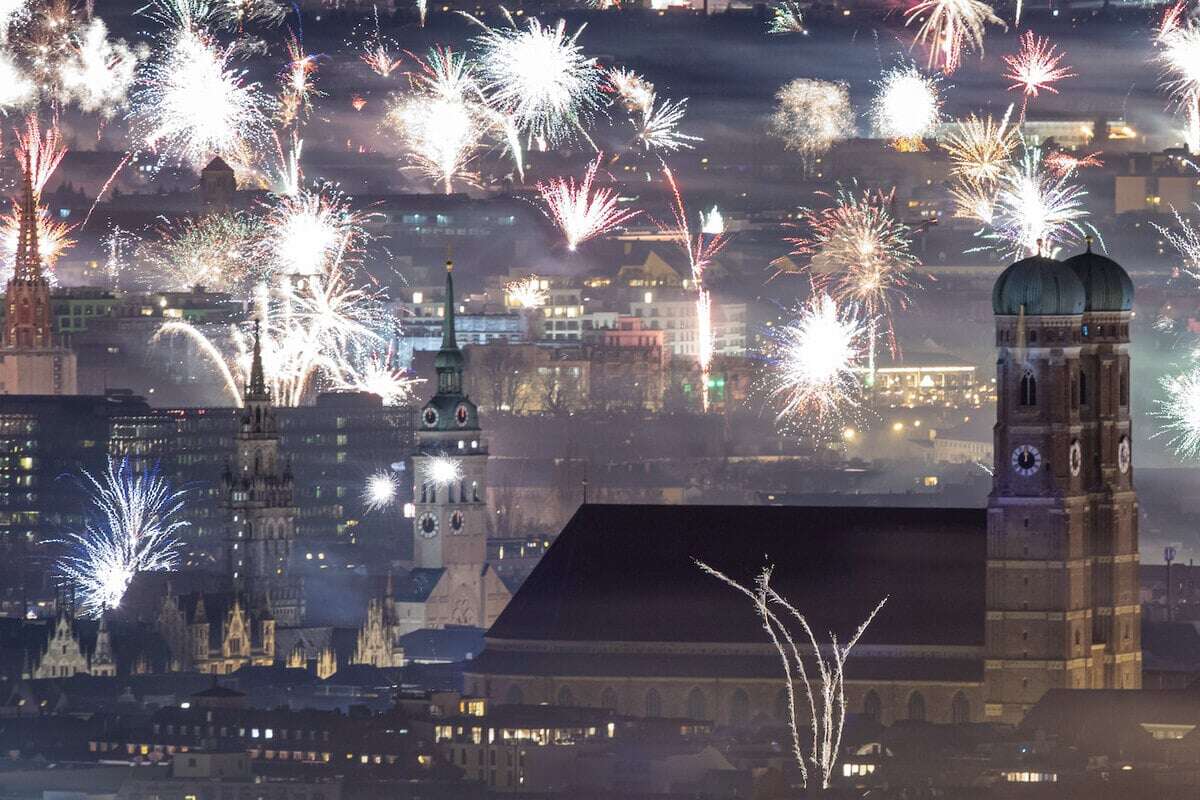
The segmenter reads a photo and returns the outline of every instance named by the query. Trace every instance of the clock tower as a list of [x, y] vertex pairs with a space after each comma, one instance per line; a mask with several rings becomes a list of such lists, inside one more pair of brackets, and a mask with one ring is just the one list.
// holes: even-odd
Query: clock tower
[[986, 655], [987, 719], [1015, 723], [1050, 688], [1141, 688], [1137, 513], [1131, 462], [1129, 328], [1134, 288], [1126, 272], [1111, 260], [1089, 250], [1064, 262], [1038, 256], [1020, 260], [1001, 273], [993, 292], [997, 348], [997, 420], [994, 432], [995, 472], [988, 508]]
[[442, 344], [435, 360], [437, 391], [421, 411], [417, 437], [418, 451], [413, 460], [415, 513], [414, 520], [414, 567], [445, 570], [450, 585], [450, 621], [456, 624], [484, 625], [481, 581], [487, 559], [487, 510], [485, 488], [488, 453], [475, 405], [463, 391], [463, 355], [456, 342], [452, 262], [447, 262]]

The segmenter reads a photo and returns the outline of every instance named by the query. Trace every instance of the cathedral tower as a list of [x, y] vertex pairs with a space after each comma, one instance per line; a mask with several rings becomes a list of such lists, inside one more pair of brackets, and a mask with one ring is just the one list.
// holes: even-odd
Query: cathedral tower
[[[463, 356], [456, 342], [452, 263], [447, 262], [442, 345], [436, 356], [437, 392], [422, 409], [418, 437], [418, 453], [413, 457], [415, 510], [414, 527], [414, 561], [417, 568], [447, 569], [458, 595], [464, 595], [468, 584], [476, 594], [487, 557], [487, 512], [485, 487], [488, 450], [481, 431], [476, 405], [463, 393]], [[470, 616], [463, 624], [482, 624], [479, 597], [455, 596], [456, 617]]]
[[280, 441], [276, 415], [265, 380], [261, 354], [259, 325], [256, 321], [251, 371], [240, 414], [233, 461], [227, 468], [224, 478], [224, 502], [229, 518], [228, 554], [229, 568], [235, 590], [246, 597], [249, 608], [256, 613], [268, 607], [281, 627], [299, 627], [303, 617], [303, 595], [300, 581], [287, 575], [295, 533], [294, 485], [290, 465], [280, 455]]
[[1132, 482], [1128, 343], [1133, 290], [1128, 274], [1112, 260], [1088, 251], [1063, 262], [1038, 256], [1024, 259], [1008, 267], [995, 283], [993, 298], [998, 352], [994, 485], [989, 499], [986, 646], [987, 717], [993, 721], [1017, 722], [1045, 691], [1054, 688], [1140, 688], [1141, 658], [1139, 637], [1137, 503]]

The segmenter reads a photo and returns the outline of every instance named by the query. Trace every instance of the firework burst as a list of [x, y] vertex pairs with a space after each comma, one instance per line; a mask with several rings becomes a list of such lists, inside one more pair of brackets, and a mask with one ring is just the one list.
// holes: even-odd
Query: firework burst
[[380, 469], [368, 477], [361, 495], [366, 511], [380, 511], [393, 505], [400, 489], [400, 480], [393, 471], [385, 469]]
[[995, 216], [996, 185], [992, 184], [985, 184], [967, 179], [957, 182], [950, 187], [950, 193], [955, 205], [955, 217], [973, 220], [990, 227], [993, 223]]
[[61, 102], [73, 103], [86, 113], [96, 113], [104, 119], [110, 119], [126, 106], [128, 92], [133, 83], [139, 62], [145, 54], [144, 49], [131, 47], [123, 40], [109, 40], [106, 24], [100, 18], [93, 18], [70, 36], [70, 52], [57, 66], [58, 97]]
[[287, 127], [301, 123], [312, 110], [312, 98], [320, 94], [313, 86], [317, 63], [316, 56], [306, 54], [303, 45], [295, 34], [289, 31], [286, 43], [288, 62], [280, 76], [281, 89], [277, 117], [282, 126]]
[[858, 376], [867, 357], [868, 325], [852, 307], [840, 307], [833, 298], [823, 293], [815, 293], [798, 311], [794, 319], [772, 328], [765, 354], [773, 368], [769, 391], [777, 407], [777, 423], [822, 429], [831, 424], [839, 424], [861, 406], [863, 388]]
[[220, 292], [244, 292], [257, 279], [255, 254], [262, 234], [261, 225], [252, 217], [235, 211], [173, 221], [163, 220], [156, 229], [154, 237], [142, 243], [138, 250], [138, 258], [167, 290], [184, 291], [201, 287]]
[[685, 134], [678, 130], [686, 111], [687, 98], [677, 101], [666, 100], [659, 102], [652, 97], [651, 105], [641, 110], [632, 117], [631, 121], [635, 129], [638, 143], [648, 152], [675, 152], [681, 149], [693, 149], [693, 142], [703, 141], [701, 137]]
[[922, 139], [932, 134], [941, 117], [941, 102], [939, 82], [936, 76], [925, 76], [915, 66], [899, 66], [887, 72], [878, 84], [871, 111], [875, 132], [884, 138], [891, 139], [899, 150], [916, 150], [923, 149]]
[[928, 69], [940, 68], [944, 74], [949, 75], [959, 67], [963, 53], [978, 51], [982, 55], [986, 24], [995, 24], [1007, 27], [987, 3], [976, 0], [922, 0], [906, 10], [906, 25], [918, 21], [922, 22], [916, 33], [914, 44], [920, 43], [929, 47]]
[[[809, 272], [817, 286], [831, 294], [840, 305], [861, 308], [867, 318], [871, 341], [870, 355], [873, 365], [876, 323], [884, 325], [891, 353], [898, 353], [893, 321], [893, 310], [907, 308], [910, 291], [917, 288], [912, 275], [920, 263], [911, 250], [911, 229], [892, 216], [888, 209], [894, 199], [893, 194], [865, 191], [859, 194], [843, 189], [837, 193], [833, 207], [802, 211], [802, 223], [809, 231], [807, 236], [787, 239], [794, 247], [793, 254], [810, 256]], [[824, 274], [818, 275], [813, 268], [818, 264]]]
[[314, 190], [302, 189], [291, 195], [280, 197], [268, 208], [258, 249], [258, 262], [266, 266], [268, 273], [292, 276], [311, 276], [334, 273], [347, 258], [359, 256], [366, 239], [365, 225], [366, 216], [353, 210], [347, 198], [329, 186]]
[[513, 120], [516, 126], [528, 139], [546, 147], [556, 146], [572, 138], [577, 133], [586, 137], [584, 127], [600, 107], [600, 87], [603, 73], [597, 67], [595, 59], [585, 56], [578, 42], [582, 27], [573, 34], [567, 35], [564, 19], [553, 26], [543, 26], [537, 18], [530, 18], [522, 29], [506, 11], [509, 28], [492, 28], [471, 17], [485, 32], [476, 39], [479, 52], [480, 72], [485, 91], [494, 107]]
[[184, 13], [182, 23], [166, 32], [159, 51], [142, 67], [132, 95], [131, 134], [146, 148], [198, 170], [215, 154], [244, 171], [251, 170], [258, 152], [268, 152], [271, 133], [268, 120], [275, 104], [256, 82], [247, 81], [245, 72], [233, 66], [242, 51], [239, 44], [220, 46], [197, 20], [204, 20], [199, 11]]
[[522, 279], [511, 281], [504, 286], [505, 298], [508, 306], [528, 310], [536, 310], [545, 305], [549, 298], [549, 292], [543, 285], [543, 281], [536, 275], [530, 275]]
[[410, 163], [418, 171], [441, 184], [444, 192], [450, 195], [455, 180], [471, 185], [478, 185], [478, 176], [468, 168], [480, 150], [482, 137], [490, 122], [471, 66], [464, 56], [447, 49], [436, 48], [420, 64], [420, 71], [413, 76], [413, 91], [395, 98], [385, 120], [405, 145]]
[[1163, 72], [1163, 84], [1171, 97], [1171, 105], [1186, 118], [1186, 142], [1191, 153], [1200, 152], [1200, 29], [1193, 20], [1185, 19], [1185, 4], [1181, 1], [1167, 10], [1159, 27], [1155, 41], [1159, 49], [1158, 60]]
[[24, 70], [19, 66], [10, 53], [0, 49], [0, 111], [6, 114], [10, 110], [24, 106], [33, 101], [37, 95], [37, 89]]
[[1077, 76], [1070, 67], [1061, 64], [1064, 54], [1055, 52], [1055, 47], [1047, 37], [1038, 38], [1031, 31], [1027, 31], [1020, 37], [1020, 49], [1017, 54], [1004, 56], [1004, 60], [1009, 69], [1003, 76], [1014, 82], [1008, 90], [1020, 89], [1026, 98], [1037, 97], [1041, 91], [1057, 94], [1059, 90], [1053, 85], [1058, 81]]
[[1087, 191], [1070, 181], [1073, 172], [1054, 177], [1044, 167], [1039, 148], [1028, 148], [1019, 163], [1010, 166], [1000, 181], [994, 204], [991, 238], [998, 241], [1006, 254], [1016, 258], [1039, 252], [1051, 254], [1059, 247], [1073, 242], [1093, 228], [1083, 222], [1088, 213], [1083, 201]]
[[767, 32], [773, 35], [789, 35], [793, 34], [808, 35], [808, 31], [803, 22], [803, 14], [799, 3], [792, 0], [782, 0], [771, 8], [772, 13]]
[[1044, 156], [1043, 163], [1048, 171], [1057, 176], [1066, 176], [1086, 168], [1103, 166], [1104, 161], [1100, 158], [1101, 152], [1091, 153], [1080, 157], [1064, 151], [1057, 151]]
[[768, 121], [767, 132], [783, 141], [785, 149], [799, 153], [806, 169], [810, 169], [817, 158], [829, 151], [834, 143], [850, 138], [855, 133], [855, 118], [846, 83], [800, 78], [789, 82], [776, 93], [776, 108]]
[[544, 213], [562, 230], [569, 250], [574, 251], [578, 245], [630, 220], [637, 216], [640, 211], [621, 209], [615, 189], [608, 187], [593, 189], [593, 183], [603, 157], [599, 154], [585, 172], [583, 179], [577, 184], [573, 177], [556, 177], [536, 185], [545, 205]]
[[1200, 367], [1194, 367], [1181, 374], [1160, 378], [1160, 384], [1166, 396], [1164, 400], [1157, 401], [1154, 415], [1164, 422], [1154, 436], [1167, 436], [1169, 446], [1183, 459], [1193, 459], [1200, 455]]
[[381, 34], [377, 5], [373, 11], [373, 26], [362, 39], [362, 43], [358, 48], [360, 52], [360, 60], [379, 76], [386, 78], [401, 65], [402, 59], [399, 55], [399, 46], [395, 41]]
[[459, 482], [463, 479], [463, 471], [461, 461], [444, 454], [432, 457], [428, 473], [432, 482], [437, 488], [443, 488]]
[[957, 121], [954, 129], [940, 143], [952, 162], [952, 174], [965, 181], [976, 182], [986, 185], [998, 182], [1009, 165], [1012, 154], [1019, 142], [1019, 136], [1015, 126], [1008, 126], [1007, 115], [997, 123], [991, 116], [981, 118], [972, 114], [968, 118]]
[[156, 469], [137, 472], [126, 458], [118, 462], [110, 457], [106, 470], [98, 478], [84, 471], [83, 487], [88, 492], [91, 509], [83, 530], [69, 535], [66, 542], [72, 549], [56, 563], [60, 579], [81, 594], [83, 614], [96, 617], [119, 606], [130, 584], [139, 572], [168, 571], [176, 568], [181, 547], [177, 534], [189, 524], [178, 518], [185, 504], [185, 492], [173, 490]]

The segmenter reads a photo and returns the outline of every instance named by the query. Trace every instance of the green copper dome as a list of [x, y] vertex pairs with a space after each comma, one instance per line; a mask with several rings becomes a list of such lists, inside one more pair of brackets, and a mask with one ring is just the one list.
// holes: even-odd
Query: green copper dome
[[1013, 263], [1001, 273], [993, 288], [993, 310], [996, 315], [1019, 315], [1024, 309], [1024, 314], [1029, 316], [1082, 314], [1086, 304], [1086, 294], [1084, 286], [1077, 274], [1066, 263], [1040, 256], [1032, 256]]
[[1067, 259], [1064, 263], [1072, 269], [1080, 280], [1085, 290], [1086, 300], [1086, 312], [1096, 312], [1129, 311], [1132, 307], [1134, 296], [1134, 289], [1132, 281], [1127, 272], [1115, 261], [1103, 255], [1092, 252], [1090, 241], [1087, 251]]

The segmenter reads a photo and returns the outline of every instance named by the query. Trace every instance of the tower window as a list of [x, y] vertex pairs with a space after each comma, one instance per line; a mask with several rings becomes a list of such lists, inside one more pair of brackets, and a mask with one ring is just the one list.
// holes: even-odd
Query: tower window
[[1035, 329], [1028, 332], [1028, 341], [1035, 344], [1038, 340], [1038, 333]]
[[1019, 402], [1021, 406], [1035, 406], [1037, 403], [1037, 386], [1036, 379], [1031, 370], [1026, 370], [1021, 379], [1020, 384]]

